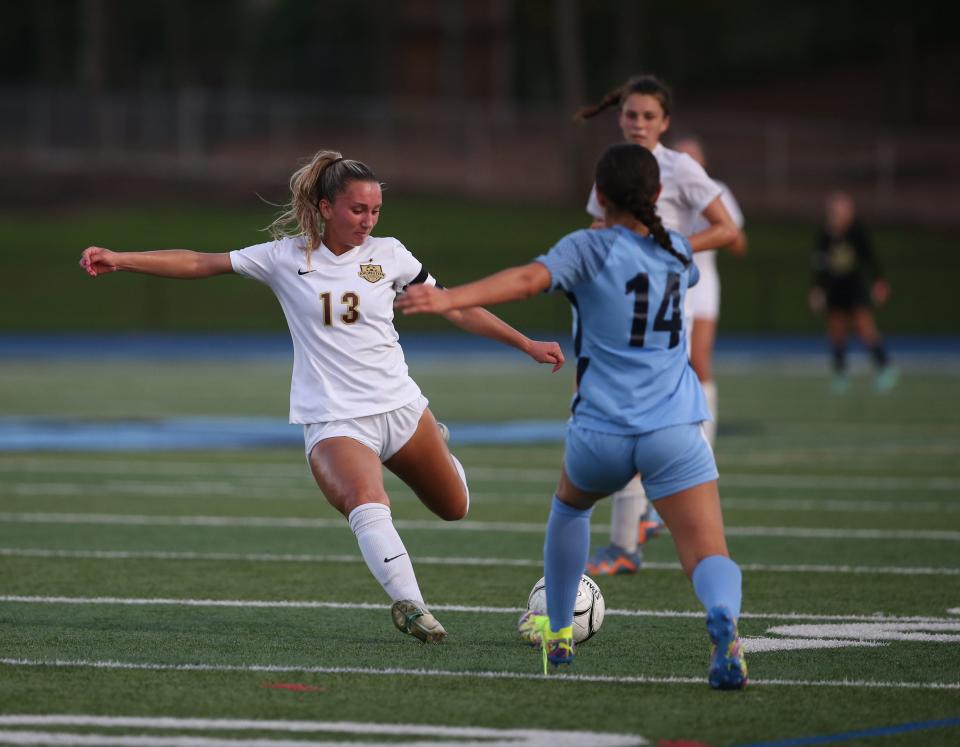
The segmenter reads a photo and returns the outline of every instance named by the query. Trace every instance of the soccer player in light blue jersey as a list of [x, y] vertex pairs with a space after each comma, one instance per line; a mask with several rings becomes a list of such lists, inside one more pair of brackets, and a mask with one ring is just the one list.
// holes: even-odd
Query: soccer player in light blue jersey
[[564, 464], [548, 522], [544, 549], [548, 615], [524, 614], [520, 621], [520, 636], [544, 649], [545, 660], [555, 665], [571, 663], [574, 656], [572, 624], [577, 589], [588, 558], [591, 511], [596, 501], [622, 488], [637, 472], [670, 530], [681, 563], [707, 613], [707, 628], [714, 647], [707, 679], [715, 689], [740, 689], [747, 684], [747, 670], [737, 626], [742, 597], [740, 568], [729, 557], [724, 533], [714, 457], [700, 424], [710, 416], [702, 388], [689, 363], [683, 324], [684, 295], [698, 275], [688, 240], [664, 228], [654, 206], [660, 190], [660, 171], [654, 155], [638, 144], [620, 144], [607, 149], [596, 166], [597, 199], [604, 208], [606, 228], [576, 231], [562, 238], [547, 254], [524, 266], [511, 268], [472, 283], [446, 290], [425, 286], [410, 287], [395, 303], [405, 313], [444, 313], [453, 309], [518, 300], [549, 290], [563, 290], [573, 306], [577, 383], [566, 440]]
[[[617, 122], [625, 142], [641, 145], [651, 151], [659, 164], [661, 189], [657, 202], [657, 210], [664, 226], [685, 236], [694, 252], [701, 280], [687, 298], [687, 330], [691, 362], [701, 382], [712, 417], [705, 424], [705, 431], [712, 446], [717, 416], [718, 391], [709, 363], [710, 330], [703, 319], [691, 324], [689, 317], [695, 303], [709, 297], [712, 289], [718, 289], [718, 279], [712, 262], [713, 250], [724, 248], [741, 255], [746, 247], [745, 237], [738, 228], [721, 184], [711, 179], [699, 162], [686, 153], [665, 147], [660, 140], [669, 129], [674, 105], [672, 92], [665, 82], [653, 75], [643, 74], [630, 77], [623, 85], [606, 94], [597, 104], [580, 109], [574, 118], [584, 122], [614, 107], [618, 110]], [[637, 477], [611, 496], [610, 543], [595, 550], [586, 564], [591, 576], [637, 573], [642, 563], [642, 546], [662, 529], [662, 521], [645, 494], [641, 480]], [[597, 226], [604, 226], [604, 211], [592, 188], [586, 208]]]

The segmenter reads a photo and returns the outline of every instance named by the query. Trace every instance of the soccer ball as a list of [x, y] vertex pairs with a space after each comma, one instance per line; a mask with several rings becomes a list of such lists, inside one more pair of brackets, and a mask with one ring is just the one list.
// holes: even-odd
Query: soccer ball
[[[600, 628], [604, 618], [605, 604], [601, 591], [595, 582], [586, 575], [582, 575], [580, 581], [574, 608], [573, 628], [574, 642], [579, 645], [590, 639]], [[545, 579], [541, 578], [534, 586], [528, 597], [527, 609], [538, 614], [547, 614], [547, 607]]]

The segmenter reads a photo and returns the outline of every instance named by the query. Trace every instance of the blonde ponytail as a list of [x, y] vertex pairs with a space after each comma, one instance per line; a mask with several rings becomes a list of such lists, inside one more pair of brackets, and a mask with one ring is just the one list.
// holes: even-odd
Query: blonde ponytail
[[376, 176], [366, 164], [353, 160], [345, 160], [340, 152], [329, 150], [321, 150], [316, 153], [308, 163], [293, 173], [290, 179], [291, 198], [283, 213], [272, 222], [268, 228], [275, 241], [285, 237], [305, 236], [308, 268], [312, 251], [319, 247], [324, 235], [324, 221], [319, 209], [320, 200], [325, 199], [332, 203], [351, 180], [377, 181]]

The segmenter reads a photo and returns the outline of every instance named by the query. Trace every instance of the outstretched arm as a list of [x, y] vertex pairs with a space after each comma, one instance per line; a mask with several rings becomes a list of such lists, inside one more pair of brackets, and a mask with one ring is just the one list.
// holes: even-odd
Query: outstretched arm
[[559, 344], [553, 341], [547, 342], [530, 339], [495, 315], [483, 308], [471, 307], [471, 308], [451, 310], [441, 314], [445, 319], [466, 331], [498, 341], [522, 351], [539, 363], [548, 363], [553, 365], [552, 369], [554, 373], [564, 365], [564, 356]]
[[177, 249], [137, 252], [116, 252], [100, 247], [88, 247], [82, 254], [79, 264], [91, 277], [122, 270], [171, 278], [185, 279], [202, 278], [233, 272], [232, 265], [228, 253], [204, 253]]
[[447, 289], [440, 289], [433, 286], [419, 285], [408, 287], [405, 293], [396, 300], [395, 306], [405, 314], [426, 313], [443, 314], [449, 310], [496, 304], [528, 298], [549, 288], [551, 281], [550, 273], [544, 265], [538, 262], [533, 262], [527, 265], [510, 268], [473, 282]]
[[477, 306], [524, 299], [548, 288], [550, 284], [550, 275], [545, 266], [536, 262], [525, 266], [508, 269], [478, 281], [446, 290], [423, 284], [408, 287], [395, 304], [404, 314], [433, 313], [443, 315], [447, 320], [469, 332], [487, 337], [517, 348], [541, 363], [552, 363], [554, 372], [563, 365], [564, 356], [557, 342], [544, 342], [531, 340], [493, 314]]

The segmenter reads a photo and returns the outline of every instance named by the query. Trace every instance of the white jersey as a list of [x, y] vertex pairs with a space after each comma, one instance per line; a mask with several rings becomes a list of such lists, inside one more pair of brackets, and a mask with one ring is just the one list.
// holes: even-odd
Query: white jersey
[[349, 419], [387, 412], [405, 406], [422, 394], [410, 376], [394, 325], [394, 298], [412, 282], [436, 283], [413, 256], [397, 239], [368, 237], [364, 243], [337, 257], [322, 243], [308, 259], [303, 236], [276, 240], [229, 253], [234, 272], [266, 283], [278, 298], [288, 323], [294, 349], [289, 418], [291, 423], [306, 424]]
[[[700, 272], [701, 281], [686, 295], [685, 314], [688, 320], [695, 318], [715, 320], [719, 317], [720, 299], [720, 287], [719, 276], [716, 265], [716, 250], [707, 250], [694, 253], [693, 258]], [[724, 183], [717, 181], [722, 190], [721, 200], [736, 226], [742, 229], [744, 222], [744, 217], [739, 205], [728, 188]], [[709, 223], [701, 214], [695, 223], [693, 229], [694, 233], [704, 230], [709, 227]], [[688, 330], [692, 326], [688, 322]]]
[[[722, 193], [722, 187], [707, 175], [703, 167], [687, 154], [669, 149], [658, 143], [652, 152], [658, 163], [660, 170], [661, 193], [656, 203], [657, 211], [665, 228], [675, 231], [686, 238], [696, 232], [694, 226], [704, 209]], [[605, 213], [597, 200], [595, 184], [587, 202], [587, 212], [594, 217], [602, 219]]]
[[[740, 207], [726, 184], [717, 180], [715, 183], [719, 185], [722, 190], [720, 197], [723, 204], [737, 228], [742, 229], [744, 224], [744, 217]], [[694, 260], [701, 270], [708, 265], [715, 266], [715, 260], [716, 250], [707, 250], [694, 253]], [[700, 214], [695, 222], [693, 228], [693, 234], [708, 229], [710, 223]]]

